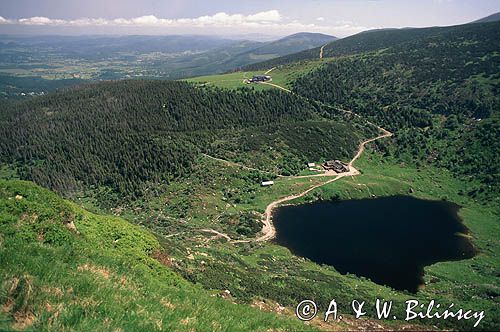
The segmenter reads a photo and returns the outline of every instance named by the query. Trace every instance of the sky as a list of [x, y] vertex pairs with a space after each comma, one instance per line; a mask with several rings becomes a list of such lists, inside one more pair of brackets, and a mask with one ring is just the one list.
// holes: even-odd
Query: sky
[[63, 34], [72, 35], [95, 34], [163, 34], [196, 34], [233, 36], [240, 35], [257, 35], [282, 36], [298, 32], [319, 32], [344, 37], [369, 29], [411, 27], [442, 26], [466, 23], [500, 11], [500, 0], [0, 0], [0, 34]]

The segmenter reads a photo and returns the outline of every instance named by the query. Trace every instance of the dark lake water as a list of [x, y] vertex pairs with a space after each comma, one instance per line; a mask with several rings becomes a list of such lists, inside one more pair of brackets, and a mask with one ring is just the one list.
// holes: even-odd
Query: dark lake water
[[439, 261], [459, 260], [473, 257], [476, 253], [471, 241], [457, 233], [469, 233], [457, 214], [459, 206], [448, 202], [421, 200], [406, 196], [394, 196], [383, 198], [344, 201], [336, 202], [320, 202], [295, 206], [286, 206], [276, 209], [273, 215], [273, 221], [277, 230], [276, 243], [288, 248], [295, 254], [309, 259], [317, 263], [330, 265], [342, 273], [350, 273], [366, 277], [377, 283], [385, 285], [401, 290], [416, 292], [423, 283], [423, 268]]

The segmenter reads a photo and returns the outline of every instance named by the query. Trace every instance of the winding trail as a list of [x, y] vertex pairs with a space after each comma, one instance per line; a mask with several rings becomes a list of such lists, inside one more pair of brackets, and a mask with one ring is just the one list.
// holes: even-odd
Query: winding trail
[[[253, 171], [257, 171], [263, 173], [272, 174], [270, 175], [277, 176], [272, 172], [271, 172], [247, 166], [237, 163], [227, 160], [219, 158], [203, 153], [202, 154], [203, 156], [210, 159], [220, 162], [221, 162], [229, 166], [237, 167], [248, 170]], [[276, 175], [279, 177], [284, 177], [281, 175]]]
[[[373, 142], [380, 139], [392, 136], [392, 133], [380, 127], [378, 127], [382, 134], [376, 137], [364, 141], [360, 143], [357, 153], [355, 155], [348, 164], [349, 168], [349, 172], [337, 173], [333, 171], [328, 171], [322, 174], [301, 176], [291, 176], [286, 178], [289, 179], [307, 178], [320, 177], [334, 177], [326, 181], [315, 185], [300, 193], [281, 198], [272, 202], [266, 207], [264, 221], [263, 219], [262, 235], [252, 240], [234, 240], [230, 242], [234, 244], [241, 243], [247, 243], [253, 241], [259, 242], [268, 241], [274, 238], [276, 234], [276, 230], [272, 222], [272, 213], [275, 208], [281, 204], [304, 196], [318, 188], [348, 176], [358, 176], [360, 173], [353, 165], [356, 160], [360, 158], [365, 149], [366, 144]], [[227, 235], [226, 239], [230, 239]]]
[[[262, 235], [252, 240], [233, 240], [226, 234], [207, 229], [200, 230], [213, 233], [217, 236], [222, 237], [234, 244], [239, 243], [246, 243], [254, 241], [259, 242], [269, 241], [274, 238], [276, 234], [276, 230], [272, 222], [272, 213], [275, 208], [281, 204], [304, 196], [318, 188], [348, 176], [358, 176], [360, 173], [353, 165], [356, 160], [360, 158], [364, 151], [366, 144], [373, 142], [377, 140], [392, 136], [393, 134], [387, 130], [365, 119], [367, 123], [377, 128], [382, 133], [378, 136], [361, 142], [355, 155], [348, 164], [349, 171], [342, 173], [337, 173], [333, 171], [327, 171], [319, 174], [299, 176], [280, 176], [280, 178], [291, 179], [296, 179], [320, 177], [333, 177], [326, 181], [315, 185], [298, 194], [290, 195], [276, 200], [267, 205], [265, 212], [265, 217], [263, 220]], [[257, 169], [232, 162], [205, 154], [202, 155], [224, 163], [230, 165], [250, 170], [261, 171]], [[267, 82], [260, 82], [260, 84], [267, 84], [292, 94], [292, 91], [273, 83]], [[339, 109], [337, 110], [357, 117], [362, 118], [360, 115], [349, 110]], [[323, 50], [326, 45], [320, 48], [320, 59], [323, 58]], [[275, 68], [272, 68], [265, 73], [268, 73]]]
[[[284, 197], [272, 202], [266, 207], [265, 214], [265, 218], [263, 221], [262, 235], [253, 241], [261, 242], [270, 240], [274, 238], [276, 234], [275, 228], [272, 222], [272, 213], [275, 208], [281, 204], [304, 196], [315, 189], [336, 181], [347, 176], [356, 176], [360, 174], [358, 170], [353, 167], [354, 162], [361, 156], [365, 149], [365, 145], [380, 139], [392, 136], [393, 134], [387, 130], [367, 120], [364, 120], [369, 124], [375, 126], [382, 134], [376, 137], [364, 141], [360, 143], [357, 153], [355, 155], [348, 164], [349, 168], [349, 172], [340, 173], [336, 173], [332, 171], [328, 171], [320, 174], [302, 176], [286, 177], [290, 179], [304, 178], [321, 177], [328, 177], [333, 176], [333, 178], [319, 184], [317, 184], [302, 192], [301, 193]], [[271, 83], [263, 82], [263, 84], [271, 85], [285, 91], [292, 93], [291, 91], [278, 85]], [[339, 109], [341, 111], [357, 117], [362, 118], [360, 115], [349, 110]], [[323, 50], [326, 45], [323, 45], [320, 50], [320, 58], [323, 58]], [[245, 240], [243, 241], [233, 241], [233, 243], [246, 242], [250, 242]]]
[[276, 236], [276, 231], [272, 221], [272, 213], [275, 208], [282, 203], [296, 199], [305, 196], [310, 192], [318, 188], [338, 180], [347, 176], [358, 176], [360, 173], [357, 169], [353, 167], [353, 163], [361, 156], [365, 149], [365, 145], [372, 142], [383, 138], [392, 136], [392, 133], [380, 127], [378, 128], [384, 133], [376, 137], [369, 139], [360, 143], [357, 153], [349, 163], [349, 170], [350, 171], [333, 175], [334, 174], [326, 172], [322, 174], [306, 176], [294, 177], [292, 178], [302, 178], [324, 176], [334, 176], [334, 178], [313, 186], [306, 190], [298, 194], [288, 196], [274, 201], [267, 206], [265, 212], [265, 218], [263, 221], [262, 235], [254, 240], [258, 242], [267, 241], [272, 239]]
[[324, 44], [326, 45], [321, 46], [320, 50], [319, 59], [323, 59], [324, 49], [325, 46], [329, 44]]
[[267, 75], [277, 67], [274, 67], [270, 69], [265, 72], [264, 75]]
[[272, 86], [282, 90], [289, 93], [292, 93], [292, 91], [276, 84], [268, 82], [260, 82], [260, 84], [264, 84]]

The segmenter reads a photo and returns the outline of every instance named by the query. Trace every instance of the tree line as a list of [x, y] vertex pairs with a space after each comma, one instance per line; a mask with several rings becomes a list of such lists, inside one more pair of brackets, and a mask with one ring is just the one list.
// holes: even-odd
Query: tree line
[[[294, 85], [294, 91], [300, 95], [334, 105], [340, 105], [369, 117], [382, 126], [396, 133], [392, 146], [386, 152], [400, 158], [410, 157], [416, 163], [429, 162], [445, 167], [460, 175], [478, 180], [482, 183], [480, 191], [489, 191], [493, 197], [498, 194], [500, 167], [499, 125], [498, 114], [500, 107], [499, 91], [500, 67], [500, 22], [482, 24], [472, 24], [443, 29], [435, 28], [438, 33], [422, 36], [381, 50], [342, 57], [298, 79]], [[367, 33], [362, 38], [368, 38], [371, 33]]]
[[[190, 173], [193, 164], [200, 151], [207, 150], [209, 144], [218, 137], [212, 134], [220, 130], [231, 131], [318, 118], [316, 107], [299, 97], [278, 91], [254, 92], [247, 89], [236, 91], [226, 91], [209, 88], [198, 88], [188, 83], [177, 82], [132, 80], [117, 82], [107, 82], [75, 88], [20, 102], [11, 102], [3, 105], [0, 120], [0, 159], [3, 164], [15, 165], [21, 177], [65, 194], [85, 188], [108, 187], [121, 196], [133, 199], [140, 197], [146, 185], [162, 181], [167, 182]], [[206, 135], [194, 134], [206, 131]]]

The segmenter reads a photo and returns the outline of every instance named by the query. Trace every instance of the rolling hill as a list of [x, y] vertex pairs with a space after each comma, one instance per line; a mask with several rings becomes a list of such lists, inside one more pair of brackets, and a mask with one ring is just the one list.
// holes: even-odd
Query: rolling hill
[[335, 37], [317, 33], [299, 33], [271, 42], [269, 42], [261, 46], [246, 52], [237, 55], [227, 61], [228, 67], [232, 67], [236, 65], [240, 66], [244, 66], [244, 65], [271, 59], [293, 53], [300, 52], [297, 50], [309, 50], [328, 43], [338, 38]]
[[[265, 162], [264, 170], [278, 174], [288, 175], [298, 173], [307, 159], [319, 159], [324, 152], [346, 159], [354, 152], [363, 134], [370, 132], [371, 128], [357, 129], [345, 121], [329, 121], [330, 115], [324, 113], [319, 106], [293, 95], [278, 91], [226, 91], [210, 88], [198, 88], [186, 82], [129, 80], [131, 81], [108, 82], [85, 86], [5, 106], [0, 123], [0, 159], [16, 168], [21, 177], [67, 195], [80, 190], [99, 187], [108, 188], [122, 198], [137, 199], [154, 183], [167, 182], [190, 175], [199, 153], [216, 153], [220, 156], [239, 154], [239, 159], [248, 154], [250, 164]], [[308, 145], [317, 141], [315, 131], [328, 131], [318, 149], [311, 149]], [[290, 135], [304, 136], [301, 140], [289, 140]], [[233, 140], [240, 135], [243, 143], [234, 145]], [[265, 150], [274, 147], [272, 156]], [[277, 137], [269, 135], [268, 132], [280, 133]], [[251, 140], [244, 136], [252, 133]], [[307, 130], [312, 134], [303, 135]]]
[[288, 54], [294, 50], [301, 49], [305, 50], [317, 47], [333, 41], [337, 39], [336, 37], [328, 35], [317, 33], [306, 33], [304, 32], [291, 35], [283, 38], [276, 41], [270, 42], [254, 50], [253, 53], [262, 55], [263, 54], [275, 54], [284, 55]]
[[164, 252], [158, 240], [153, 234], [120, 218], [93, 214], [45, 189], [28, 182], [0, 180], [0, 254], [2, 286], [0, 290], [0, 330], [66, 330], [96, 331], [115, 330], [133, 331], [154, 330], [227, 330], [310, 329], [298, 321], [263, 312], [255, 308], [236, 304], [201, 289], [183, 279], [170, 268], [172, 261]]
[[477, 20], [471, 23], [482, 23], [493, 22], [500, 21], [500, 13], [497, 13], [490, 15], [481, 19]]
[[235, 40], [206, 36], [39, 36], [35, 37], [25, 36], [11, 36], [5, 35], [0, 37], [0, 96], [6, 98], [24, 97], [49, 92], [64, 86], [81, 84], [87, 81], [135, 78], [154, 78], [173, 79], [226, 72], [245, 65], [274, 58], [323, 45], [336, 38], [327, 35], [308, 33], [300, 33], [274, 41], [264, 42], [248, 40]]
[[[365, 31], [352, 36], [336, 40], [327, 44], [324, 48], [323, 57], [338, 57], [380, 50], [400, 44], [404, 44], [413, 40], [442, 36], [447, 34], [452, 35], [456, 32], [460, 34], [463, 29], [467, 29], [469, 24], [444, 27], [414, 28], [392, 29], [382, 29]], [[258, 70], [291, 63], [298, 61], [318, 59], [321, 48], [315, 48], [293, 54], [254, 64], [243, 67], [242, 70]], [[497, 21], [497, 13], [485, 18], [472, 23], [481, 23]]]
[[[328, 330], [376, 329], [427, 330], [432, 329], [471, 330], [473, 321], [464, 319], [414, 319], [414, 326], [403, 320], [406, 300], [417, 299], [423, 305], [432, 301], [464, 310], [485, 310], [480, 330], [499, 330], [498, 284], [500, 168], [500, 73], [500, 22], [489, 22], [449, 27], [368, 31], [324, 46], [324, 59], [319, 59], [319, 47], [243, 68], [250, 71], [195, 78], [189, 81], [129, 80], [91, 84], [30, 99], [0, 104], [0, 263], [1, 293], [0, 329], [151, 330], [301, 330], [310, 326], [286, 319], [302, 299], [312, 299], [323, 309], [335, 298], [345, 319], [328, 324], [318, 315], [319, 327]], [[458, 235], [469, 238], [480, 254], [473, 258], [435, 263], [425, 268], [423, 287], [415, 293], [399, 291], [351, 273], [341, 274], [332, 266], [316, 264], [272, 243], [255, 241], [262, 231], [262, 217], [273, 203], [292, 196], [291, 204], [328, 200], [372, 199], [400, 195], [453, 202], [470, 233]], [[248, 42], [206, 51], [217, 64], [217, 51], [247, 61], [251, 54], [266, 55], [289, 46], [286, 38], [272, 47]], [[333, 159], [348, 161], [358, 150], [362, 152], [354, 165], [360, 174], [336, 179], [321, 176], [307, 165]], [[288, 92], [275, 86], [242, 84], [244, 76], [269, 70], [274, 84], [288, 88]], [[375, 319], [374, 300], [378, 298], [394, 301], [394, 318]], [[367, 316], [360, 320], [350, 314], [353, 299], [367, 302]], [[374, 123], [391, 131], [394, 135], [359, 146], [360, 142], [381, 135]], [[292, 44], [308, 45], [301, 34], [292, 38]], [[261, 186], [264, 180], [274, 180], [273, 186]], [[66, 200], [38, 185], [48, 188], [73, 201]], [[280, 317], [250, 307], [281, 313]]]

